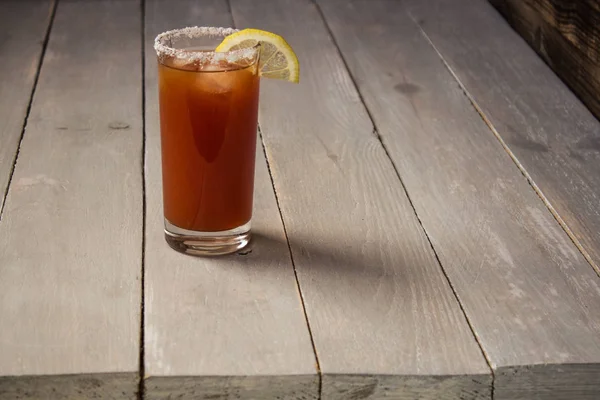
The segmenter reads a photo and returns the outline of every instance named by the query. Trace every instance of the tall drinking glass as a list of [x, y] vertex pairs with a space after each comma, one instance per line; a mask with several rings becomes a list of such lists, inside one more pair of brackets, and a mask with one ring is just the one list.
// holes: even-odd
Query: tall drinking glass
[[258, 61], [260, 52], [258, 46], [221, 53], [214, 52], [215, 47], [235, 29], [195, 27], [168, 31], [156, 37], [155, 46], [158, 58], [158, 66], [165, 236], [167, 243], [175, 250], [194, 255], [220, 255], [234, 252], [249, 244], [253, 197], [259, 91]]

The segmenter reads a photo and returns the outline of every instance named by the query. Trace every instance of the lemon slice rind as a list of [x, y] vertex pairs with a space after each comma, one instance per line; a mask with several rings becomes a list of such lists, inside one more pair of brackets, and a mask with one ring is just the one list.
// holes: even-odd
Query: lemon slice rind
[[261, 51], [259, 63], [259, 75], [266, 78], [285, 80], [290, 82], [299, 83], [299, 63], [296, 55], [290, 45], [280, 36], [273, 33], [256, 29], [245, 29], [227, 36], [215, 50], [217, 52], [224, 52], [246, 48], [253, 47], [260, 43], [261, 47]]

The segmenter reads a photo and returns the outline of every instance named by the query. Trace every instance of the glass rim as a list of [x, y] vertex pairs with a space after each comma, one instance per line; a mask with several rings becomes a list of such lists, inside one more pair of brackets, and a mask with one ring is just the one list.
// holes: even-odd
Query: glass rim
[[204, 37], [209, 38], [224, 38], [229, 35], [240, 31], [235, 28], [209, 27], [193, 26], [166, 31], [156, 36], [154, 43], [154, 48], [160, 61], [162, 62], [167, 59], [173, 59], [184, 60], [188, 62], [204, 63], [209, 64], [224, 61], [231, 63], [239, 63], [243, 61], [249, 62], [256, 57], [260, 47], [259, 43], [251, 47], [221, 52], [217, 52], [213, 50], [193, 51], [172, 47], [166, 44], [165, 41], [181, 38], [195, 39]]

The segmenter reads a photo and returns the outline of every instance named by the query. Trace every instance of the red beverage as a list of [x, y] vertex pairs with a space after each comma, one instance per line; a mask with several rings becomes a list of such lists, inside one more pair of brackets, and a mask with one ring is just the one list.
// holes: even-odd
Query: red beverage
[[164, 60], [159, 66], [159, 84], [164, 210], [166, 220], [175, 227], [190, 231], [213, 232], [225, 231], [240, 227], [249, 222], [252, 215], [254, 174], [259, 91], [259, 80], [256, 63], [246, 67], [222, 64], [218, 67], [198, 70], [192, 67], [177, 67]]
[[157, 53], [161, 136], [165, 238], [168, 244], [177, 251], [194, 255], [219, 255], [232, 253], [246, 246], [251, 239], [250, 224], [252, 215], [259, 92], [259, 59], [261, 52], [258, 42], [217, 52], [216, 47], [237, 30], [229, 28], [201, 27], [190, 27], [164, 32], [156, 37], [154, 47]]

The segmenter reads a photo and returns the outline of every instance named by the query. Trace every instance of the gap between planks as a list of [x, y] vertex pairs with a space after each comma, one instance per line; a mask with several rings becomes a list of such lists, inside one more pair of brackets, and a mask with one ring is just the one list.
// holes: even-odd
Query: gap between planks
[[14, 174], [26, 128], [38, 82], [46, 51], [55, 17], [59, 0], [53, 0], [48, 24], [43, 41], [42, 48], [37, 66], [35, 75], [27, 107], [26, 112], [21, 131], [18, 144], [13, 161], [6, 188], [1, 202], [0, 203], [0, 221], [1, 221]]
[[279, 198], [271, 170], [270, 162], [266, 151], [266, 147], [264, 142], [262, 133], [259, 125], [259, 136], [262, 148], [265, 158], [269, 175], [274, 192], [276, 201], [286, 240], [289, 254], [293, 269], [295, 279], [301, 302], [302, 307], [310, 338], [311, 343], [315, 357], [317, 373], [319, 378], [318, 387], [318, 400], [322, 400], [322, 385], [323, 377], [314, 338], [311, 327], [306, 308], [304, 296], [302, 292], [290, 243], [282, 211], [280, 205]]
[[138, 400], [144, 400], [144, 394], [145, 356], [145, 275], [146, 215], [146, 178], [145, 174], [146, 148], [146, 114], [145, 65], [146, 60], [145, 57], [145, 0], [140, 0], [141, 36], [141, 101], [142, 123], [141, 175], [142, 181], [142, 230], [141, 253], [141, 271], [140, 282], [141, 286], [140, 313], [140, 334], [139, 367]]
[[576, 247], [599, 277], [600, 277], [600, 266], [596, 264], [570, 228], [538, 186], [522, 164], [503, 139], [498, 131], [471, 94], [435, 45], [432, 40], [425, 31], [412, 14], [408, 11], [408, 15], [417, 26], [424, 37], [426, 39], [442, 61], [445, 67], [456, 81], [466, 97], [496, 138], [532, 188]]
[[[491, 390], [491, 400], [494, 400], [495, 384], [495, 374], [491, 363], [491, 359], [486, 352], [475, 331], [472, 323], [468, 317], [458, 296], [455, 288], [442, 265], [441, 261], [436, 250], [433, 245], [428, 232], [423, 225], [422, 221], [414, 205], [412, 197], [410, 195], [395, 163], [390, 155], [387, 147], [383, 141], [371, 112], [367, 104], [364, 99], [361, 91], [342, 51], [317, 0], [310, 0], [316, 8], [339, 55], [358, 95], [361, 102], [364, 107], [373, 127], [373, 133], [380, 143], [387, 157], [392, 165], [396, 175], [405, 193], [411, 207], [426, 238], [440, 268], [449, 285], [473, 336], [476, 341], [492, 375]], [[449, 67], [439, 52], [435, 47], [429, 38], [416, 22], [412, 15], [408, 14], [410, 18], [418, 27], [430, 44], [440, 57], [449, 70]], [[454, 73], [450, 71], [459, 84], [464, 88]], [[479, 113], [477, 108], [468, 93], [467, 96]]]

